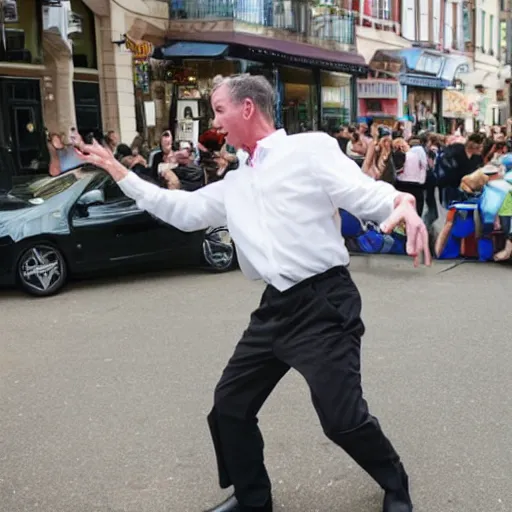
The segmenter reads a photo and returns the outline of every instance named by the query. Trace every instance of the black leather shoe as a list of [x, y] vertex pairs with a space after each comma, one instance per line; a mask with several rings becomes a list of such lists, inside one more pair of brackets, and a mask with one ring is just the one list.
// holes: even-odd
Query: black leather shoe
[[204, 512], [241, 512], [241, 509], [235, 496], [233, 495], [223, 502], [215, 507], [207, 510]]
[[409, 492], [409, 484], [408, 477], [402, 465], [400, 463], [402, 486], [399, 490], [390, 490], [386, 491], [384, 499], [383, 512], [413, 512], [413, 507]]
[[413, 512], [413, 506], [410, 497], [402, 492], [387, 491], [385, 495], [384, 501], [383, 512]]

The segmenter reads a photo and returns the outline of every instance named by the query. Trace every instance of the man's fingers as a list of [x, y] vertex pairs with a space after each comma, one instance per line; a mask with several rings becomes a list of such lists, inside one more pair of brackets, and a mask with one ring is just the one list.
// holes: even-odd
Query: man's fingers
[[424, 264], [427, 266], [431, 266], [432, 262], [432, 258], [430, 250], [429, 240], [429, 236], [428, 232], [426, 228], [421, 229], [424, 242], [423, 253], [424, 251]]

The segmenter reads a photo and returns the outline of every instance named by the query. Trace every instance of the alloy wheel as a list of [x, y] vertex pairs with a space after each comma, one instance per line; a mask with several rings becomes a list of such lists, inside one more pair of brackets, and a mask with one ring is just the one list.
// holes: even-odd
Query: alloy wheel
[[211, 270], [218, 272], [223, 272], [233, 268], [235, 260], [235, 250], [233, 242], [227, 228], [223, 227], [219, 228], [211, 228], [206, 231], [203, 246], [203, 255], [206, 263]]
[[60, 252], [54, 246], [43, 244], [38, 244], [32, 246], [24, 251], [18, 263], [18, 276], [22, 287], [28, 292], [35, 295], [42, 296], [50, 295], [58, 290], [64, 283], [66, 276], [65, 262]]

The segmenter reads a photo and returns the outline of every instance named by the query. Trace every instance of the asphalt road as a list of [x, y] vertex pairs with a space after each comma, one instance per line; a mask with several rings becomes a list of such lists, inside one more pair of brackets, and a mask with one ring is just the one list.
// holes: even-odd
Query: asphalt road
[[[262, 284], [246, 281], [239, 272], [222, 275], [195, 273], [166, 273], [75, 283], [59, 296], [45, 300], [29, 299], [17, 292], [0, 292], [0, 512], [198, 512], [226, 495], [217, 488], [214, 456], [204, 418], [211, 406], [213, 388], [262, 291]], [[354, 258], [350, 269], [362, 292], [367, 333], [364, 340], [363, 376], [368, 402], [401, 454], [410, 474], [416, 512], [510, 512], [512, 508], [512, 372], [511, 301], [512, 269], [493, 265], [464, 264], [450, 269], [449, 264], [438, 264], [431, 269], [414, 270], [406, 259], [378, 256]], [[266, 440], [266, 459], [274, 483], [276, 509], [288, 512], [380, 512], [382, 491], [340, 450], [324, 438], [302, 378], [291, 372], [274, 392], [261, 413], [261, 424]]]

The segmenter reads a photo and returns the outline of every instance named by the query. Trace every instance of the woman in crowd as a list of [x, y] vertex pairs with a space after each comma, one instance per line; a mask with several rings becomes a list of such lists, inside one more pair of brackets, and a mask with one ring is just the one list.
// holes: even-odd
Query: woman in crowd
[[392, 146], [391, 131], [386, 126], [380, 126], [373, 129], [374, 140], [369, 144], [365, 159], [362, 166], [363, 172], [376, 180], [382, 180], [394, 185], [396, 178], [396, 174], [392, 154]]
[[418, 215], [422, 216], [424, 205], [424, 194], [427, 169], [426, 162], [421, 159], [418, 152], [409, 150], [412, 149], [403, 138], [398, 138], [392, 141], [393, 153], [393, 158], [396, 169], [396, 180], [395, 187], [398, 191], [409, 193], [415, 197]]

